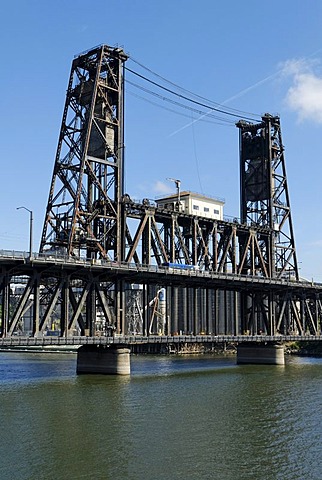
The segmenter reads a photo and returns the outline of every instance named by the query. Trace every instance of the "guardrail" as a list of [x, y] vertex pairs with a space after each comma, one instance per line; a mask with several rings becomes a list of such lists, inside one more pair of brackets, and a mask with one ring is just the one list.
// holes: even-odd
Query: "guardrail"
[[52, 345], [55, 346], [70, 346], [93, 345], [113, 345], [158, 344], [211, 343], [279, 343], [304, 341], [309, 342], [318, 341], [322, 341], [322, 335], [261, 335], [196, 335], [198, 336], [190, 335], [158, 336], [127, 335], [129, 336], [124, 336], [106, 337], [102, 336], [92, 337], [79, 336], [69, 337], [30, 337], [16, 336], [0, 338], [0, 347], [26, 347], [39, 346], [43, 347]]
[[31, 258], [29, 252], [10, 250], [0, 250], [0, 259], [32, 261], [33, 262], [62, 264], [79, 266], [81, 265], [88, 268], [102, 268], [125, 271], [135, 271], [145, 273], [159, 273], [165, 275], [172, 275], [188, 277], [195, 277], [209, 279], [215, 279], [234, 282], [239, 281], [254, 284], [261, 284], [281, 286], [287, 286], [312, 287], [322, 289], [322, 283], [305, 280], [297, 281], [286, 278], [269, 278], [261, 276], [256, 276], [232, 273], [233, 272], [221, 272], [209, 271], [197, 269], [171, 268], [164, 266], [139, 264], [100, 259], [94, 259], [92, 260], [67, 256], [56, 253], [47, 254], [41, 253], [33, 253]]

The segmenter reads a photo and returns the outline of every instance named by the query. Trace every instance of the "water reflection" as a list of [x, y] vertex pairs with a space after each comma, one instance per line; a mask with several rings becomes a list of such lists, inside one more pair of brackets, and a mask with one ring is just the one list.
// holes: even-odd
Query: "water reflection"
[[233, 357], [132, 357], [132, 377], [75, 376], [75, 356], [62, 356], [0, 355], [0, 371], [2, 420], [0, 427], [2, 446], [1, 479], [76, 479], [83, 478], [114, 479], [221, 479], [309, 480], [322, 478], [322, 468], [319, 452], [322, 435], [319, 416], [322, 405], [322, 359], [288, 358], [285, 366], [236, 366]]

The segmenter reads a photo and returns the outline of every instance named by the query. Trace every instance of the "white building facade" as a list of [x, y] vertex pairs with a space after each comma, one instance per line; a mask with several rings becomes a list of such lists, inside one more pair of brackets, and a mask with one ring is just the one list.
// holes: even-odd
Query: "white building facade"
[[158, 207], [173, 211], [178, 211], [185, 214], [194, 215], [206, 218], [221, 220], [223, 219], [223, 214], [224, 200], [202, 195], [194, 192], [184, 191], [180, 195], [174, 194], [156, 199], [156, 203]]

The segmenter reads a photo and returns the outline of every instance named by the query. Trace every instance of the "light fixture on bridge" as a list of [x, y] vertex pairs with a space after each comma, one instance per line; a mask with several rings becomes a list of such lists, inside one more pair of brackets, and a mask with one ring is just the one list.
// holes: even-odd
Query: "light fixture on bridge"
[[17, 210], [22, 209], [23, 209], [29, 212], [30, 216], [29, 231], [29, 254], [30, 260], [32, 257], [33, 239], [33, 213], [31, 210], [24, 206], [17, 207]]
[[170, 181], [174, 182], [177, 190], [177, 209], [179, 212], [180, 208], [180, 193], [181, 181], [178, 179], [176, 179], [168, 177], [167, 180]]

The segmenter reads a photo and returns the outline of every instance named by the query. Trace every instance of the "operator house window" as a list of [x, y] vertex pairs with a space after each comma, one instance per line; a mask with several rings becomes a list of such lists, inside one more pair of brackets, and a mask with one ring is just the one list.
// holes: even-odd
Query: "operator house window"
[[204, 212], [209, 212], [209, 208], [208, 207], [204, 207]]
[[214, 210], [214, 214], [219, 214], [219, 210], [215, 209]]
[[193, 209], [195, 210], [199, 210], [199, 206], [197, 205], [193, 205]]

